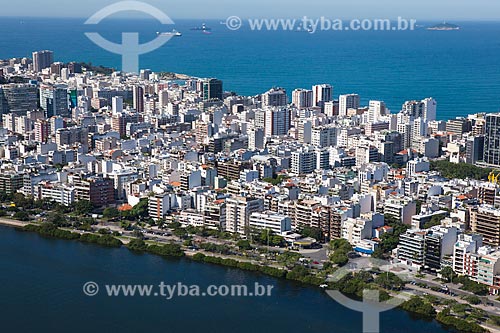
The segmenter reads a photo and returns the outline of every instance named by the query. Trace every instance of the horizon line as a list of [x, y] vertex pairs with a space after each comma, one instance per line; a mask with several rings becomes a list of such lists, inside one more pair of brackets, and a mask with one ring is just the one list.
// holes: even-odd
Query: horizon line
[[[500, 22], [500, 18], [438, 18], [430, 19], [428, 18], [422, 19], [411, 17], [422, 22], [441, 22], [445, 21], [466, 22]], [[88, 19], [88, 16], [32, 16], [4, 15], [0, 15], [0, 18], [9, 19], [80, 19], [84, 20]], [[172, 17], [173, 20], [183, 21], [196, 20], [218, 21], [227, 19], [227, 17], [217, 18], [212, 18], [180, 17], [178, 18]], [[241, 19], [300, 19], [305, 16], [299, 17], [300, 16], [264, 17], [257, 16], [249, 17], [240, 16]], [[153, 18], [149, 18], [138, 16], [124, 17], [111, 17], [106, 20], [154, 20]], [[396, 17], [387, 17], [383, 18], [379, 17], [363, 17], [363, 19], [386, 19], [393, 20], [397, 19], [397, 15]], [[348, 20], [359, 19], [359, 17], [346, 17], [342, 18], [340, 17], [334, 19]], [[318, 18], [323, 16], [316, 16], [306, 15], [308, 18], [313, 19]], [[401, 15], [398, 17], [407, 17]]]

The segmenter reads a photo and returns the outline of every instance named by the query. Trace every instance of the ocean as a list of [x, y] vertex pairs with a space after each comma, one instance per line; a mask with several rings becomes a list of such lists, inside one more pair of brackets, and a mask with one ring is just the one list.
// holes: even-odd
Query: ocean
[[[26, 233], [5, 227], [0, 227], [0, 249], [1, 257], [0, 292], [1, 326], [3, 332], [124, 332], [166, 331], [171, 332], [285, 332], [292, 333], [316, 332], [349, 333], [362, 332], [362, 314], [344, 308], [326, 295], [322, 290], [241, 270], [195, 262], [185, 259], [164, 259], [158, 256], [133, 254], [124, 248], [112, 249], [77, 242], [42, 238], [36, 234]], [[167, 284], [201, 285], [205, 287], [211, 285], [232, 284], [253, 286], [255, 282], [264, 285], [274, 285], [271, 297], [176, 297], [169, 300], [162, 297], [110, 297], [103, 295], [103, 284], [157, 284], [162, 281]], [[438, 323], [420, 320], [401, 310], [392, 310], [381, 314], [381, 333], [437, 333], [446, 332]], [[88, 280], [100, 284], [101, 290], [97, 296], [85, 296], [82, 287]]]
[[121, 66], [121, 57], [101, 49], [85, 37], [83, 32], [97, 32], [111, 41], [120, 42], [122, 32], [140, 32], [142, 43], [154, 39], [157, 31], [169, 31], [173, 28], [183, 33], [183, 37], [176, 37], [154, 52], [141, 56], [140, 68], [180, 73], [201, 77], [216, 77], [224, 80], [224, 89], [246, 95], [256, 95], [274, 86], [285, 87], [289, 93], [295, 88], [310, 88], [313, 84], [328, 83], [334, 85], [334, 94], [359, 93], [365, 105], [371, 99], [384, 100], [392, 112], [398, 112], [404, 101], [434, 97], [438, 102], [438, 119], [447, 119], [478, 112], [498, 112], [500, 108], [500, 67], [498, 63], [500, 52], [500, 22], [457, 22], [462, 28], [458, 31], [428, 31], [422, 28], [412, 31], [329, 31], [313, 33], [286, 31], [251, 31], [248, 25], [237, 31], [229, 30], [218, 21], [206, 21], [207, 26], [212, 27], [212, 35], [189, 29], [204, 23], [200, 21], [176, 20], [175, 26], [162, 27], [153, 20], [137, 20], [109, 19], [96, 26], [83, 25], [85, 19], [0, 18], [0, 58], [27, 57], [35, 50], [48, 49], [55, 51], [55, 61], [83, 61], [116, 68]]

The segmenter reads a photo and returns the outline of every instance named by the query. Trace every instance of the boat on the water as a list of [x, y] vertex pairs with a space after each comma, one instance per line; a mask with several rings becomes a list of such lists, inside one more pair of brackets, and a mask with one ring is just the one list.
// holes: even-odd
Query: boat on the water
[[182, 33], [174, 29], [170, 32], [157, 32], [157, 35], [172, 35], [176, 37], [178, 37], [182, 36]]
[[460, 27], [457, 25], [444, 22], [442, 24], [438, 24], [427, 28], [427, 30], [434, 31], [447, 31], [456, 30], [460, 30]]
[[208, 28], [204, 22], [201, 27], [194, 27], [190, 29], [193, 31], [210, 31], [212, 30], [209, 26]]

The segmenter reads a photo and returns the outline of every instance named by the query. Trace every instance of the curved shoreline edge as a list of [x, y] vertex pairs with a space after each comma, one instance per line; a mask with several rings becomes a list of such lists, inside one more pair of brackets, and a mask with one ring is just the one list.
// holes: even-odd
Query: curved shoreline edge
[[[244, 271], [257, 272], [266, 276], [300, 283], [310, 287], [314, 287], [318, 288], [321, 283], [315, 276], [310, 274], [304, 279], [293, 278], [288, 274], [292, 271], [285, 269], [281, 269], [269, 266], [261, 265], [257, 265], [247, 261], [242, 261], [204, 254], [200, 252], [187, 252], [182, 249], [182, 255], [171, 255], [162, 253], [156, 249], [164, 245], [169, 245], [169, 243], [154, 245], [148, 247], [155, 247], [155, 250], [136, 250], [127, 246], [129, 242], [121, 238], [110, 237], [121, 242], [121, 246], [103, 244], [95, 240], [90, 241], [81, 239], [60, 237], [43, 235], [34, 229], [26, 228], [28, 226], [39, 227], [39, 225], [22, 221], [0, 218], [0, 226], [11, 227], [18, 231], [35, 233], [42, 237], [46, 237], [59, 240], [78, 240], [84, 243], [97, 245], [103, 247], [121, 248], [124, 244], [128, 251], [137, 253], [157, 255], [166, 258], [187, 258], [195, 262], [200, 262], [239, 269]], [[468, 330], [460, 330], [455, 327], [451, 327], [449, 323], [438, 320], [439, 316], [435, 317], [430, 317], [420, 313], [407, 310], [400, 306], [395, 308], [404, 311], [420, 320], [432, 320], [439, 324], [446, 329], [453, 329], [458, 332], [469, 333]], [[488, 325], [480, 325], [486, 332], [495, 333], [500, 333], [500, 329], [497, 329]], [[77, 235], [82, 235], [63, 229], [57, 229], [61, 231]], [[99, 238], [103, 235], [87, 233], [83, 235], [93, 235]]]

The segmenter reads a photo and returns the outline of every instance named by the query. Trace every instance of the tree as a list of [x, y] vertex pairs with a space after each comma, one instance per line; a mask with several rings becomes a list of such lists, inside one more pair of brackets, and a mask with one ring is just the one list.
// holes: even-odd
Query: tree
[[447, 282], [453, 282], [453, 278], [454, 280], [457, 276], [457, 275], [453, 270], [451, 267], [447, 266], [440, 271], [440, 274], [443, 280]]
[[342, 239], [337, 239], [330, 242], [329, 246], [330, 248], [333, 252], [330, 256], [330, 260], [335, 264], [339, 266], [344, 266], [349, 261], [348, 254], [348, 253], [352, 251], [352, 246], [347, 240], [340, 238]]
[[383, 250], [382, 250], [380, 246], [379, 247], [375, 249], [373, 253], [371, 254], [372, 258], [382, 259], [385, 258], [385, 254]]
[[133, 239], [127, 244], [127, 248], [134, 251], [145, 251], [147, 248], [147, 244], [141, 239]]
[[173, 235], [174, 235], [179, 238], [183, 239], [187, 237], [188, 235], [186, 229], [182, 228], [178, 228], [173, 230]]
[[434, 226], [440, 225], [442, 220], [446, 217], [441, 214], [438, 215], [436, 215], [432, 216], [431, 220], [428, 222], [424, 224], [424, 229], [428, 229]]
[[374, 282], [380, 286], [385, 289], [392, 290], [400, 290], [405, 286], [405, 282], [395, 274], [391, 272], [385, 272], [380, 274], [375, 278]]
[[285, 242], [284, 238], [278, 235], [277, 235], [272, 231], [268, 229], [266, 230], [261, 230], [260, 234], [256, 235], [258, 236], [253, 239], [255, 240], [259, 243], [264, 245], [275, 246], [282, 246], [286, 243]]
[[151, 245], [147, 247], [147, 251], [156, 254], [163, 256], [167, 256], [178, 257], [184, 256], [184, 252], [182, 250], [180, 245], [171, 243], [169, 243], [161, 246], [159, 245]]
[[330, 242], [330, 247], [333, 251], [342, 250], [347, 253], [351, 251], [352, 251], [352, 246], [346, 239], [340, 238], [341, 239], [336, 239]]
[[79, 215], [85, 215], [91, 213], [94, 208], [93, 204], [90, 201], [86, 200], [80, 200], [74, 203], [74, 208], [75, 212]]
[[131, 211], [132, 216], [136, 218], [144, 218], [148, 216], [149, 216], [148, 207], [148, 199], [146, 198], [142, 198], [144, 199], [140, 199], [139, 203], [133, 207], [133, 208]]
[[60, 226], [68, 226], [69, 224], [67, 219], [66, 216], [60, 213], [56, 212], [53, 212], [48, 214], [46, 222], [54, 225], [59, 227]]
[[103, 212], [103, 217], [109, 219], [111, 219], [116, 218], [120, 216], [120, 211], [114, 207], [107, 207], [109, 208], [105, 208]]
[[478, 296], [474, 295], [466, 295], [462, 296], [462, 299], [466, 301], [471, 304], [476, 305], [481, 304], [481, 300]]
[[15, 213], [13, 217], [14, 217], [14, 219], [22, 221], [29, 221], [30, 219], [30, 214], [25, 211], [19, 211]]
[[310, 237], [315, 239], [319, 241], [322, 241], [323, 239], [323, 234], [320, 228], [308, 227], [304, 227], [300, 233], [303, 237]]
[[450, 308], [446, 308], [437, 314], [436, 318], [438, 322], [440, 322], [449, 327], [454, 328], [460, 332], [481, 333], [489, 331], [487, 330], [476, 323], [450, 315], [451, 311]]
[[[387, 224], [393, 228], [393, 233], [386, 233], [382, 235], [381, 240], [379, 246], [380, 250], [384, 253], [390, 252], [396, 248], [399, 243], [400, 236], [408, 230], [409, 226], [402, 223], [398, 220], [386, 215], [385, 218]], [[379, 252], [376, 253], [379, 254]]]
[[419, 214], [421, 211], [422, 202], [423, 201], [419, 200], [414, 201], [416, 202], [416, 214]]
[[269, 183], [273, 185], [278, 185], [280, 184], [289, 177], [288, 177], [284, 175], [279, 175], [275, 178], [263, 178], [262, 180], [265, 182]]
[[348, 257], [347, 253], [341, 250], [337, 250], [330, 256], [330, 260], [335, 264], [339, 266], [343, 266], [348, 263]]
[[144, 239], [144, 235], [143, 232], [137, 229], [136, 229], [132, 232], [132, 236], [138, 239], [142, 240]]
[[285, 251], [285, 252], [277, 256], [277, 260], [278, 262], [283, 264], [287, 267], [292, 267], [296, 265], [301, 256], [299, 253], [289, 251]]
[[450, 179], [455, 178], [461, 179], [470, 178], [474, 179], [483, 180], [487, 179], [492, 169], [478, 167], [470, 164], [462, 163], [452, 163], [443, 159], [438, 161], [431, 161], [431, 170], [440, 172], [442, 176]]
[[417, 297], [412, 298], [401, 305], [401, 308], [407, 311], [419, 314], [430, 317], [434, 317], [436, 315], [436, 311], [432, 305], [430, 303], [426, 302], [421, 298]]
[[489, 290], [488, 286], [471, 280], [467, 277], [461, 276], [455, 280], [463, 285], [460, 288], [460, 289], [468, 291], [481, 296], [488, 295], [489, 291]]
[[168, 227], [169, 228], [174, 229], [181, 228], [181, 224], [178, 222], [173, 222], [167, 225]]
[[253, 248], [248, 240], [239, 240], [236, 245], [242, 250], [250, 250]]

